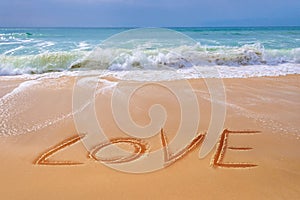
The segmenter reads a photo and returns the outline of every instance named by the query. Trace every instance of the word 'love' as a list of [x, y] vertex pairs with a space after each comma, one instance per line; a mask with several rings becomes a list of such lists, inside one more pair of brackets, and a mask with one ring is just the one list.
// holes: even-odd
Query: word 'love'
[[[102, 143], [94, 147], [92, 151], [88, 152], [88, 157], [95, 160], [110, 164], [115, 164], [129, 162], [133, 161], [137, 159], [141, 159], [142, 156], [149, 151], [150, 147], [148, 143], [140, 139], [132, 138], [112, 138], [108, 142]], [[252, 168], [258, 166], [257, 164], [238, 162], [240, 163], [232, 163], [224, 162], [225, 154], [227, 150], [240, 151], [248, 151], [253, 149], [250, 147], [238, 147], [228, 146], [228, 139], [231, 134], [251, 134], [260, 133], [260, 131], [232, 131], [225, 129], [220, 136], [219, 141], [216, 147], [216, 150], [211, 160], [211, 166], [215, 168]], [[78, 135], [69, 138], [57, 144], [45, 152], [38, 156], [38, 157], [34, 162], [34, 164], [39, 165], [78, 165], [83, 164], [82, 162], [70, 161], [54, 161], [48, 160], [51, 156], [77, 143], [86, 136], [84, 135]], [[161, 129], [160, 138], [162, 147], [164, 151], [164, 159], [165, 167], [170, 166], [183, 157], [196, 147], [202, 143], [205, 137], [205, 134], [197, 134], [191, 142], [182, 149], [176, 153], [171, 153], [168, 147], [168, 141], [163, 129]], [[124, 157], [100, 158], [96, 154], [102, 150], [102, 149], [111, 145], [118, 144], [122, 143], [131, 145], [135, 148], [131, 155]]]

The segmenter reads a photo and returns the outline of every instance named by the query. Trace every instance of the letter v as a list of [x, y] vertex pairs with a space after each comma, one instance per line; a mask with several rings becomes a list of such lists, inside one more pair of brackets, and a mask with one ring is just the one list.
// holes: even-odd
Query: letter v
[[192, 141], [182, 149], [176, 153], [174, 154], [170, 153], [169, 150], [167, 138], [162, 128], [161, 130], [161, 140], [164, 151], [164, 155], [165, 167], [167, 167], [171, 165], [178, 160], [182, 158], [190, 151], [194, 148], [201, 142], [202, 142], [205, 136], [205, 134], [202, 134], [198, 133]]

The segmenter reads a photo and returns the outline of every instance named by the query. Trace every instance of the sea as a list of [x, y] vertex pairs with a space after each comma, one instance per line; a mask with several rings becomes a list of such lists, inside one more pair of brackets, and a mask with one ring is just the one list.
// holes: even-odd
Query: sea
[[228, 78], [241, 78], [267, 76], [277, 76], [300, 73], [300, 27], [178, 27], [169, 28], [0, 28], [0, 76], [53, 76], [53, 74], [71, 76], [87, 72], [93, 72], [125, 79], [158, 80], [169, 80], [185, 78], [213, 77]]

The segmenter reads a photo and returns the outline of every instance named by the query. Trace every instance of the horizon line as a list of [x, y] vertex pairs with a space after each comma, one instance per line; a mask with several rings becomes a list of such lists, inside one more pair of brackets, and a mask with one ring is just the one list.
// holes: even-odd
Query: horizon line
[[245, 25], [234, 26], [228, 25], [223, 25], [225, 26], [219, 25], [221, 26], [156, 26], [158, 27], [154, 26], [0, 26], [0, 28], [261, 28], [270, 27], [274, 28], [279, 27], [277, 28], [284, 27], [300, 27], [300, 25], [253, 25], [249, 26]]

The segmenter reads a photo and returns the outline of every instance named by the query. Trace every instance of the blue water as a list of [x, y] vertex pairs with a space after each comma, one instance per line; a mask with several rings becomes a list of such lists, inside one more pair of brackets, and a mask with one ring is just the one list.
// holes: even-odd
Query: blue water
[[[186, 35], [195, 41], [196, 45], [185, 51], [194, 53], [188, 55], [196, 65], [200, 66], [205, 65], [227, 66], [231, 68], [241, 66], [260, 66], [273, 66], [275, 70], [277, 66], [288, 66], [288, 72], [297, 74], [300, 61], [300, 27], [247, 27], [225, 28], [169, 28]], [[76, 64], [81, 63], [78, 68], [82, 67], [84, 62], [97, 46], [105, 41], [112, 36], [133, 29], [127, 28], [0, 28], [0, 74], [5, 75], [11, 75], [27, 73], [43, 73], [51, 71], [68, 71]], [[137, 49], [132, 49], [131, 53], [126, 52], [129, 56], [118, 65], [122, 67], [105, 66], [105, 67], [99, 65], [99, 69], [118, 70], [130, 70], [134, 68], [138, 62], [139, 69], [148, 67], [144, 61], [146, 59], [137, 58], [140, 54], [133, 53]], [[153, 62], [162, 63], [161, 59], [168, 66], [183, 68], [185, 64], [170, 64], [173, 58], [158, 50], [155, 55], [151, 54], [151, 57], [146, 53], [141, 56], [145, 55], [149, 57], [146, 63]], [[105, 60], [106, 58], [103, 52], [97, 52], [100, 59]], [[115, 51], [111, 53], [105, 53], [116, 56]], [[172, 43], [171, 39], [166, 43]], [[175, 44], [173, 48], [177, 48]], [[295, 69], [293, 72], [293, 65]]]

